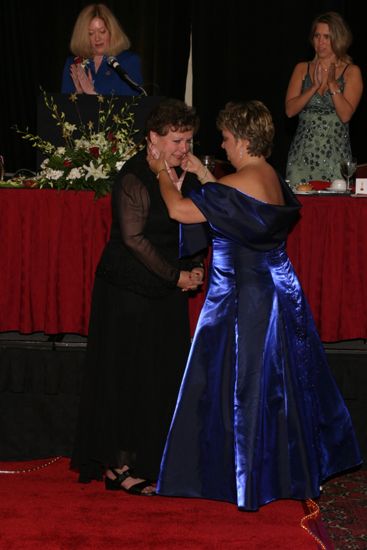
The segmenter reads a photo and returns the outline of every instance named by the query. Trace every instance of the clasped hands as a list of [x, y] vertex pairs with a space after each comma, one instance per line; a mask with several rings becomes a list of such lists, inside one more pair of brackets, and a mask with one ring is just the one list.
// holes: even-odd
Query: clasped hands
[[73, 63], [70, 67], [70, 71], [71, 77], [74, 83], [75, 87], [77, 93], [85, 93], [91, 95], [95, 95], [96, 93], [93, 82], [92, 75], [89, 68], [87, 74], [81, 63]]
[[195, 267], [190, 271], [183, 271], [185, 270], [180, 271], [180, 276], [177, 285], [183, 292], [191, 290], [196, 290], [199, 286], [203, 284], [204, 274], [204, 268], [199, 267]]
[[330, 84], [335, 83], [337, 86], [336, 77], [336, 68], [335, 63], [331, 63], [327, 71], [323, 68], [321, 62], [317, 61], [315, 66], [314, 77], [314, 81], [319, 88], [324, 84], [330, 88]]

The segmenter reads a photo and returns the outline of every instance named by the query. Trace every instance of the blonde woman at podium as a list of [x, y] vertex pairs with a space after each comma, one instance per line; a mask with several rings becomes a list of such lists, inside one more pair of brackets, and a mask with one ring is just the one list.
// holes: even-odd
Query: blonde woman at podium
[[70, 49], [73, 55], [68, 57], [64, 66], [61, 93], [77, 93], [111, 95], [140, 95], [142, 82], [141, 63], [139, 56], [130, 50], [130, 41], [116, 18], [109, 8], [102, 4], [90, 4], [81, 11], [75, 23], [70, 43]]

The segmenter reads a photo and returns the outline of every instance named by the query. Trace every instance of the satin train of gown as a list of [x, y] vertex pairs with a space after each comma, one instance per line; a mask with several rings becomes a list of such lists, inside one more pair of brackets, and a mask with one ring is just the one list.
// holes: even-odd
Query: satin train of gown
[[349, 413], [331, 374], [310, 310], [286, 252], [284, 243], [289, 229], [298, 217], [299, 203], [282, 181], [286, 206], [268, 205], [225, 185], [210, 183], [190, 196], [209, 221], [213, 239], [213, 255], [208, 294], [199, 319], [162, 461], [158, 489], [159, 494], [217, 499], [236, 503], [240, 509], [255, 510], [260, 506], [280, 498], [305, 499], [319, 497], [320, 484], [331, 475], [358, 465], [361, 460]]

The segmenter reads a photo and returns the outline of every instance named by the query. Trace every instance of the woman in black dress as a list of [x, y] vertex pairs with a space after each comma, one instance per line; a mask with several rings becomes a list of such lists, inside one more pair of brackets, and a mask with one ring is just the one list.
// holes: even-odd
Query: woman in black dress
[[[152, 495], [155, 491], [154, 482], [157, 478], [165, 439], [175, 403], [190, 343], [187, 303], [187, 291], [198, 287], [203, 279], [202, 257], [179, 259], [179, 224], [169, 218], [166, 207], [161, 197], [157, 180], [146, 160], [147, 152], [143, 150], [125, 164], [117, 177], [112, 194], [112, 223], [110, 239], [103, 252], [97, 269], [93, 294], [84, 380], [77, 431], [71, 466], [79, 471], [79, 481], [84, 483], [105, 477], [106, 489], [125, 490], [133, 494]], [[198, 119], [194, 110], [178, 100], [164, 100], [152, 112], [147, 121], [147, 139], [151, 147], [166, 160], [182, 187], [184, 194], [191, 186], [199, 185], [193, 176], [182, 172], [180, 166], [198, 126]]]

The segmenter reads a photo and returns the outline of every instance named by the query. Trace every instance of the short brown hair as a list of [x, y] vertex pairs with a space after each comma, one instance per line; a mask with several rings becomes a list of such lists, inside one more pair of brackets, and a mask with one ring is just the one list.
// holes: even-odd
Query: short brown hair
[[146, 131], [147, 136], [151, 130], [162, 136], [166, 135], [170, 131], [176, 131], [183, 132], [192, 130], [196, 132], [199, 126], [199, 119], [194, 108], [189, 106], [181, 100], [175, 99], [166, 99], [161, 102], [153, 109], [148, 118], [146, 124]]
[[217, 118], [217, 126], [219, 130], [229, 130], [237, 140], [246, 138], [249, 142], [248, 151], [251, 156], [264, 156], [266, 159], [271, 153], [273, 144], [274, 132], [274, 127], [271, 114], [267, 107], [260, 101], [254, 100], [244, 102], [229, 102], [219, 114]]
[[89, 25], [94, 18], [99, 18], [103, 21], [110, 34], [110, 48], [106, 55], [117, 55], [123, 51], [129, 49], [130, 45], [130, 41], [117, 19], [109, 8], [103, 4], [90, 4], [80, 12], [74, 25], [70, 43], [70, 50], [75, 56], [86, 57], [88, 58], [94, 56], [90, 46], [89, 33]]

